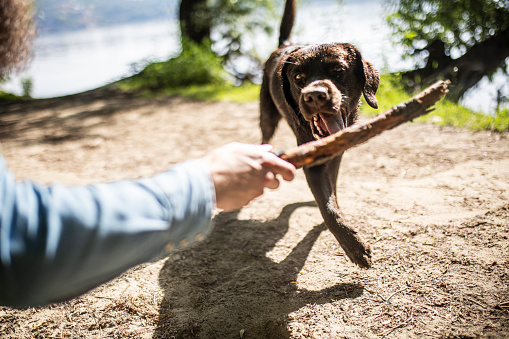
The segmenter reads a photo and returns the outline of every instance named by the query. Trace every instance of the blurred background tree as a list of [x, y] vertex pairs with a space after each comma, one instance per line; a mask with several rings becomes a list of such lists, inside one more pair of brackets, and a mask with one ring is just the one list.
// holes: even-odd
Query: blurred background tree
[[[182, 52], [174, 66], [159, 64], [155, 67], [146, 65], [152, 69], [144, 74], [150, 77], [150, 88], [160, 88], [170, 84], [163, 79], [173, 72], [184, 73], [176, 67], [191, 71], [192, 75], [179, 78], [184, 81], [182, 85], [188, 84], [192, 76], [200, 74], [208, 67], [206, 63], [211, 61], [209, 75], [202, 79], [197, 76], [195, 80], [202, 83], [209, 80], [214, 76], [218, 78], [224, 76], [224, 72], [217, 72], [217, 60], [238, 83], [259, 77], [262, 60], [256, 53], [254, 42], [256, 38], [271, 34], [273, 30], [272, 24], [278, 22], [274, 9], [282, 6], [283, 1], [257, 0], [153, 0], [135, 1], [115, 0], [104, 1], [100, 0], [35, 0], [39, 30], [46, 33], [57, 32], [62, 29], [75, 30], [154, 19], [173, 19], [175, 14], [179, 18], [182, 37]], [[194, 71], [189, 58], [196, 58], [201, 53], [206, 54], [196, 63], [204, 67], [198, 72]], [[155, 76], [157, 70], [162, 72], [159, 76]]]
[[[182, 35], [183, 49], [185, 49], [187, 41], [204, 45], [208, 48], [212, 48], [215, 54], [223, 59], [223, 64], [239, 81], [250, 80], [259, 75], [260, 66], [262, 61], [255, 52], [253, 42], [257, 34], [262, 33], [266, 35], [270, 34], [274, 31], [271, 23], [276, 22], [275, 18], [274, 1], [266, 0], [182, 0], [179, 9], [179, 16]], [[250, 41], [251, 47], [245, 42]]]
[[216, 84], [224, 85], [230, 83], [240, 84], [247, 80], [252, 82], [260, 77], [262, 60], [256, 53], [255, 46], [257, 36], [266, 36], [274, 31], [270, 23], [276, 22], [275, 15], [274, 2], [269, 0], [180, 0], [179, 5], [179, 17], [181, 32], [181, 51], [179, 55], [167, 61], [149, 64], [140, 72], [127, 80], [128, 86], [134, 89], [148, 89], [155, 90], [186, 86]]
[[407, 80], [409, 88], [423, 87], [439, 79], [449, 78], [454, 84], [448, 96], [451, 101], [458, 102], [468, 89], [476, 85], [484, 76], [491, 77], [499, 70], [508, 75], [509, 39], [509, 0], [387, 0], [389, 16], [387, 20], [394, 33], [395, 42], [406, 45], [406, 56], [415, 59], [415, 69], [403, 73], [403, 78]]

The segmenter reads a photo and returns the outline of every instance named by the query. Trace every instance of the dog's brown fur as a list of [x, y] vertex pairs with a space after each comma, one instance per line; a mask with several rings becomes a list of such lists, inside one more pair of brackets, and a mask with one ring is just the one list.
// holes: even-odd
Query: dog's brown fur
[[[377, 101], [375, 97], [379, 81], [378, 73], [371, 64], [363, 59], [360, 53], [354, 46], [345, 43], [325, 44], [306, 46], [288, 45], [288, 40], [295, 17], [295, 0], [287, 0], [281, 26], [279, 42], [280, 46], [270, 57], [265, 64], [260, 100], [260, 125], [262, 132], [262, 143], [269, 143], [281, 118], [285, 118], [295, 134], [299, 145], [338, 131], [356, 122], [362, 93], [370, 106], [377, 108]], [[345, 223], [337, 203], [336, 187], [341, 155], [323, 164], [304, 168], [308, 183], [324, 219], [326, 225], [336, 238], [350, 259], [361, 267], [370, 267], [372, 263], [370, 246], [364, 243], [355, 230]]]

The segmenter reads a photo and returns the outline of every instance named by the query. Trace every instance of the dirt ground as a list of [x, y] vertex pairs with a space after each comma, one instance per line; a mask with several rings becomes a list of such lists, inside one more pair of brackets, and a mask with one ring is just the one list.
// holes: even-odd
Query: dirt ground
[[[204, 242], [132, 269], [121, 276], [76, 299], [46, 307], [17, 310], [0, 307], [0, 338], [418, 338], [509, 338], [509, 140], [505, 134], [477, 132], [412, 123], [399, 127], [345, 153], [339, 180], [339, 203], [348, 219], [374, 248], [374, 267], [363, 271], [350, 263], [333, 237], [326, 229], [301, 171], [295, 180], [267, 193], [237, 213], [218, 213], [214, 219], [214, 231]], [[104, 90], [63, 98], [0, 106], [0, 133], [2, 152], [18, 179], [29, 179], [45, 183], [82, 184], [152, 175], [180, 161], [201, 156], [210, 150], [231, 141], [259, 143], [258, 104], [206, 103], [177, 98], [146, 99]], [[273, 141], [277, 150], [296, 145], [288, 126], [282, 125]]]

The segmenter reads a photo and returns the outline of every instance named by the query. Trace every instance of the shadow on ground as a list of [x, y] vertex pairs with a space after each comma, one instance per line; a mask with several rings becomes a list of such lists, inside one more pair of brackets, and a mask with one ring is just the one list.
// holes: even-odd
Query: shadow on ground
[[73, 140], [93, 139], [101, 136], [94, 133], [97, 127], [110, 125], [113, 116], [128, 109], [132, 110], [157, 102], [157, 100], [143, 98], [135, 93], [127, 93], [110, 86], [63, 97], [12, 102], [0, 102], [0, 139], [15, 138], [23, 140], [22, 145], [26, 146], [43, 143], [55, 144]]
[[318, 291], [299, 290], [296, 280], [316, 240], [326, 228], [323, 224], [317, 225], [295, 246], [290, 254], [281, 262], [277, 263], [267, 258], [266, 254], [288, 230], [290, 216], [298, 207], [315, 206], [315, 202], [288, 204], [282, 211], [278, 218], [264, 222], [253, 220], [238, 220], [238, 213], [221, 213], [216, 217], [214, 230], [205, 242], [193, 248], [171, 254], [159, 274], [159, 282], [164, 292], [164, 298], [159, 311], [158, 327], [154, 334], [154, 338], [286, 338], [290, 336], [287, 327], [289, 320], [289, 314], [308, 304], [322, 304], [345, 298], [356, 298], [363, 294], [363, 286], [355, 284], [340, 284]]

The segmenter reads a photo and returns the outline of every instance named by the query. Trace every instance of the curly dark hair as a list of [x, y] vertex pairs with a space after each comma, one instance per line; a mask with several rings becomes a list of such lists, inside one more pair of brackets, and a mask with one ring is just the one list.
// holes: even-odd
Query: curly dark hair
[[32, 43], [35, 36], [35, 29], [32, 0], [0, 0], [0, 80], [13, 72], [21, 71], [28, 63], [32, 56]]

